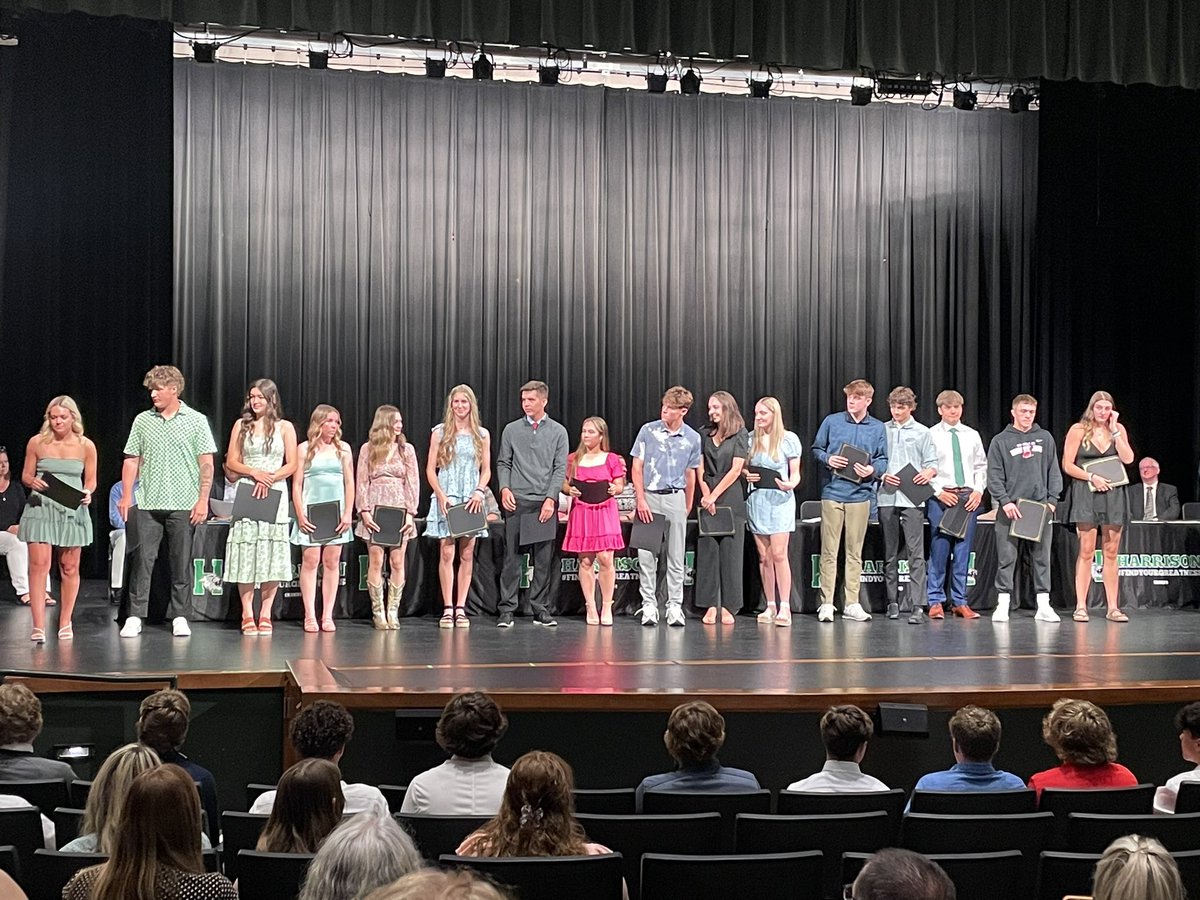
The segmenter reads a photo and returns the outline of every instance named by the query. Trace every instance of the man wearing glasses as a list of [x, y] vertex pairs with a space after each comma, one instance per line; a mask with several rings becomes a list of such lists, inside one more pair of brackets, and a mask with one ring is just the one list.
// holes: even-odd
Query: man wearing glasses
[[1180, 520], [1181, 510], [1177, 487], [1159, 481], [1160, 466], [1154, 458], [1146, 457], [1139, 462], [1140, 487], [1132, 487], [1128, 489], [1131, 519], [1147, 521], [1171, 521]]

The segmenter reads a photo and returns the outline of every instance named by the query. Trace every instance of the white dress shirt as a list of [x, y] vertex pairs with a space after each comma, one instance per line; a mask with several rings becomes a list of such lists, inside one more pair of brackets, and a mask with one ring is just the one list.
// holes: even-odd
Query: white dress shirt
[[858, 763], [851, 761], [827, 760], [821, 771], [788, 786], [788, 791], [836, 793], [888, 791], [888, 786], [879, 780], [862, 772]]
[[[344, 815], [362, 812], [369, 812], [379, 816], [387, 817], [390, 813], [386, 800], [377, 787], [364, 784], [348, 784], [343, 781], [341, 785], [344, 798]], [[271, 814], [277, 791], [269, 790], [260, 795], [251, 806], [249, 812], [253, 814]]]
[[986, 489], [987, 475], [987, 456], [981, 437], [975, 429], [960, 423], [954, 427], [958, 434], [961, 458], [966, 484], [957, 484], [953, 461], [952, 437], [949, 426], [940, 421], [928, 429], [938, 455], [937, 473], [930, 483], [938, 491], [954, 487], [966, 487], [982, 493]]
[[477, 759], [468, 759], [455, 756], [440, 765], [416, 776], [409, 784], [401, 809], [403, 813], [464, 816], [475, 815], [494, 816], [499, 810], [509, 774], [508, 768], [495, 762], [490, 755]]
[[1164, 813], [1169, 814], [1174, 813], [1179, 789], [1183, 783], [1188, 782], [1200, 781], [1200, 764], [1195, 769], [1184, 772], [1170, 778], [1165, 785], [1156, 790], [1153, 806], [1155, 813]]

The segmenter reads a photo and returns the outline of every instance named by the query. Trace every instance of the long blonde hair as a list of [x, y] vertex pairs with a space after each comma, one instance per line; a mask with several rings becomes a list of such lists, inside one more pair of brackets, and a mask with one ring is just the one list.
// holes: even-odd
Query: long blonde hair
[[756, 426], [753, 435], [752, 447], [755, 452], [763, 448], [763, 439], [766, 439], [765, 449], [769, 457], [774, 460], [780, 460], [780, 448], [785, 432], [782, 417], [781, 406], [776, 398], [768, 396], [760, 399], [755, 405], [761, 404], [767, 407], [772, 413], [773, 419], [769, 432], [761, 432]]
[[[321, 428], [331, 414], [336, 414], [341, 421], [341, 414], [336, 408], [328, 404], [319, 404], [312, 412], [307, 430], [307, 450], [304, 465], [306, 470], [310, 467], [317, 450]], [[342, 429], [340, 425], [333, 439], [333, 445], [340, 461], [343, 452], [342, 443]]]
[[266, 409], [263, 416], [264, 446], [265, 452], [270, 452], [277, 428], [277, 424], [283, 417], [278, 388], [272, 380], [264, 378], [252, 381], [247, 390], [247, 396], [240, 414], [241, 424], [240, 447], [244, 455], [247, 441], [253, 433], [256, 418], [250, 404], [249, 394], [251, 390], [258, 389], [263, 396], [266, 404]]
[[[585, 418], [582, 424], [584, 426], [590, 424], [599, 432], [600, 440], [597, 449], [606, 452], [610, 451], [609, 429], [605, 420], [597, 416]], [[568, 479], [573, 478], [580, 458], [587, 453], [582, 437], [574, 453], [570, 455], [567, 475]]]
[[45, 409], [43, 421], [39, 431], [42, 443], [51, 443], [53, 435], [50, 425], [50, 410], [56, 406], [60, 406], [68, 410], [73, 417], [72, 432], [82, 441], [85, 432], [79, 407], [71, 397], [66, 395], [59, 395], [51, 400]]
[[1102, 400], [1114, 403], [1112, 395], [1105, 391], [1100, 390], [1093, 393], [1078, 423], [1083, 426], [1084, 432], [1081, 443], [1086, 448], [1091, 449], [1091, 440], [1096, 423], [1094, 412], [1094, 407], [1097, 402]]
[[482, 466], [483, 458], [483, 436], [476, 395], [471, 387], [465, 384], [460, 384], [453, 387], [447, 396], [442, 424], [442, 432], [435, 464], [438, 470], [449, 465], [454, 455], [457, 436], [457, 427], [452, 407], [452, 402], [455, 394], [463, 393], [470, 401], [470, 413], [468, 418], [470, 433], [475, 451], [476, 467]]
[[123, 805], [133, 779], [143, 772], [161, 766], [161, 760], [154, 750], [142, 743], [129, 743], [113, 751], [101, 766], [89, 792], [80, 829], [82, 834], [93, 834], [96, 838], [96, 852], [111, 854], [122, 824], [121, 814]]
[[407, 440], [403, 434], [396, 436], [393, 429], [395, 417], [400, 415], [399, 408], [389, 404], [383, 404], [376, 409], [368, 437], [368, 474], [372, 473], [387, 460], [393, 445], [401, 452]]

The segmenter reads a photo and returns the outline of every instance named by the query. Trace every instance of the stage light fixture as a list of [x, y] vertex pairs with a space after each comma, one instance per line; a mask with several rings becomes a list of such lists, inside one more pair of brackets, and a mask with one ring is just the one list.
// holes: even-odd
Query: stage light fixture
[[764, 66], [760, 66], [759, 70], [751, 75], [748, 81], [750, 92], [750, 97], [758, 99], [768, 99], [773, 82], [769, 69]]
[[933, 84], [931, 80], [884, 77], [877, 77], [875, 81], [875, 94], [881, 97], [908, 97], [925, 96], [933, 92]]
[[652, 93], [660, 94], [665, 93], [668, 80], [667, 73], [659, 73], [651, 72], [646, 74], [647, 86], [647, 92]]
[[874, 93], [874, 86], [867, 85], [852, 85], [850, 90], [851, 98], [851, 102], [853, 106], [863, 106], [867, 105], [872, 101]]
[[218, 47], [218, 43], [200, 42], [193, 43], [193, 50], [194, 58], [197, 63], [203, 63], [210, 64], [215, 62], [215, 55]]
[[473, 61], [472, 68], [473, 76], [474, 80], [488, 81], [493, 79], [494, 63], [487, 54], [484, 44], [480, 46], [476, 56]]
[[695, 95], [700, 94], [701, 78], [695, 68], [689, 67], [680, 78], [680, 89], [682, 94], [689, 95]]
[[973, 90], [967, 89], [961, 89], [956, 87], [953, 92], [953, 107], [960, 110], [967, 111], [971, 111], [976, 108], [977, 100], [977, 95]]
[[308, 52], [309, 64], [309, 68], [316, 70], [323, 70], [328, 69], [329, 53], [325, 51], [317, 51], [311, 50]]
[[1033, 97], [1031, 93], [1022, 87], [1018, 86], [1009, 94], [1008, 101], [1009, 112], [1016, 113], [1028, 111]]
[[440, 79], [445, 77], [447, 65], [445, 59], [427, 59], [425, 61], [425, 73], [428, 78]]
[[538, 71], [539, 83], [544, 86], [554, 86], [558, 84], [561, 70], [557, 65], [543, 63], [539, 64]]

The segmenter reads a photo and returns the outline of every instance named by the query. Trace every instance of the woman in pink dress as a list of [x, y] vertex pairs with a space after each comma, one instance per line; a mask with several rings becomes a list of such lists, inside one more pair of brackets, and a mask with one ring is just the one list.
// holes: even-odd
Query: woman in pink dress
[[[584, 420], [581, 432], [581, 441], [576, 451], [568, 457], [566, 476], [562, 490], [573, 497], [570, 513], [568, 518], [563, 550], [579, 554], [579, 580], [585, 601], [586, 620], [589, 625], [613, 625], [612, 607], [615, 582], [613, 551], [625, 547], [621, 532], [618, 505], [614, 497], [625, 489], [626, 463], [620, 455], [610, 452], [608, 426], [602, 418], [591, 417]], [[582, 501], [582, 493], [576, 483], [607, 483], [607, 498], [598, 504]], [[598, 616], [595, 604], [595, 577], [593, 565], [599, 559], [599, 578], [602, 601], [601, 611]]]
[[[368, 543], [368, 569], [366, 581], [371, 604], [373, 625], [377, 630], [399, 628], [399, 605], [405, 581], [405, 553], [409, 539], [415, 536], [414, 518], [419, 498], [419, 474], [415, 451], [404, 435], [402, 415], [394, 405], [382, 405], [376, 410], [367, 443], [362, 445], [358, 458], [355, 504], [360, 514], [360, 522], [354, 533]], [[380, 530], [372, 513], [379, 506], [400, 507], [407, 512], [400, 545], [387, 547], [374, 543], [373, 535]], [[382, 572], [385, 549], [389, 564], [389, 581], [385, 613]]]

